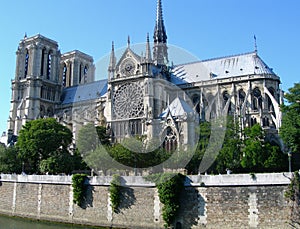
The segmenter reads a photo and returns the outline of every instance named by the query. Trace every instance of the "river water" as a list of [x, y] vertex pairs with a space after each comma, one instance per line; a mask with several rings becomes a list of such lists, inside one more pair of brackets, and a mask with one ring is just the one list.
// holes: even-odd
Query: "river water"
[[[12, 217], [8, 217], [0, 215], [0, 229], [91, 229], [92, 227], [80, 226], [65, 225], [61, 224], [52, 223], [36, 221], [33, 221], [20, 218]], [[101, 227], [97, 227], [99, 229]], [[95, 227], [92, 228], [97, 228]]]

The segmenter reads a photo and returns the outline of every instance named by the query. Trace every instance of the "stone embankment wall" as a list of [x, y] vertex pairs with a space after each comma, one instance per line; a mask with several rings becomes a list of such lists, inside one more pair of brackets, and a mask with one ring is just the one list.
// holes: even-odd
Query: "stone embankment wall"
[[[122, 177], [122, 192], [120, 212], [115, 214], [110, 207], [109, 186], [112, 177], [90, 177], [89, 186], [86, 200], [82, 209], [73, 203], [73, 192], [71, 182], [71, 176], [64, 176], [14, 175], [0, 174], [0, 214], [12, 215], [37, 219], [82, 224], [128, 228], [163, 228], [162, 207], [154, 184], [146, 181], [141, 177]], [[290, 182], [291, 173], [284, 174], [275, 173], [271, 174], [261, 174], [251, 175], [247, 174], [207, 176], [188, 176], [181, 199], [182, 204], [180, 212], [175, 223], [179, 229], [179, 224], [184, 228], [288, 228], [290, 213], [290, 205], [283, 195]]]

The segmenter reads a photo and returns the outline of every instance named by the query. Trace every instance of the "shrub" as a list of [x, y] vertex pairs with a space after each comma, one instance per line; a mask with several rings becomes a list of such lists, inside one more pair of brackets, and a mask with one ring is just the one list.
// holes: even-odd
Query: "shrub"
[[120, 177], [119, 175], [115, 174], [111, 182], [109, 190], [111, 202], [112, 210], [116, 213], [118, 213], [118, 210], [120, 203], [121, 198], [120, 197], [121, 188]]
[[73, 202], [79, 206], [81, 207], [85, 198], [85, 195], [87, 188], [88, 185], [85, 182], [87, 178], [87, 175], [85, 174], [74, 174], [72, 177], [73, 196]]

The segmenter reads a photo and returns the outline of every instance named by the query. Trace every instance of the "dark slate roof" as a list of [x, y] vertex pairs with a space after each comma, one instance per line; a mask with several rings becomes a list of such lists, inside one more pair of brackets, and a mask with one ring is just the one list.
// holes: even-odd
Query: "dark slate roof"
[[107, 80], [105, 79], [106, 80], [101, 80], [86, 84], [65, 88], [63, 91], [62, 98], [61, 100], [63, 105], [67, 104], [80, 102], [90, 100], [94, 100], [99, 98], [105, 95], [107, 91]]
[[271, 68], [269, 68], [257, 54], [258, 53], [254, 52], [248, 53], [230, 56], [212, 59], [194, 62], [175, 66], [173, 70], [173, 77], [172, 82], [178, 85], [179, 84], [190, 83], [209, 80], [216, 78], [227, 78], [246, 75], [261, 74], [267, 74], [276, 75]]

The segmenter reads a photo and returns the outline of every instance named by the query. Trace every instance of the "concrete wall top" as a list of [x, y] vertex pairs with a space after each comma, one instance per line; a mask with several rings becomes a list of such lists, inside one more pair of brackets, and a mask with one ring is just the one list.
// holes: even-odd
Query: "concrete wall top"
[[[188, 176], [185, 185], [188, 186], [246, 186], [269, 185], [286, 185], [290, 183], [290, 178], [292, 177], [292, 173], [262, 173], [258, 174], [240, 174], [218, 175], [196, 175]], [[31, 183], [52, 184], [66, 184], [70, 185], [72, 182], [72, 176], [56, 175], [28, 175], [6, 174], [0, 174], [0, 181], [3, 182]], [[154, 183], [147, 181], [141, 176], [122, 176], [121, 181], [122, 186], [134, 186], [149, 187], [153, 187], [156, 185]], [[94, 176], [89, 178], [89, 183], [92, 185], [106, 186], [110, 185], [112, 178], [111, 176]]]

